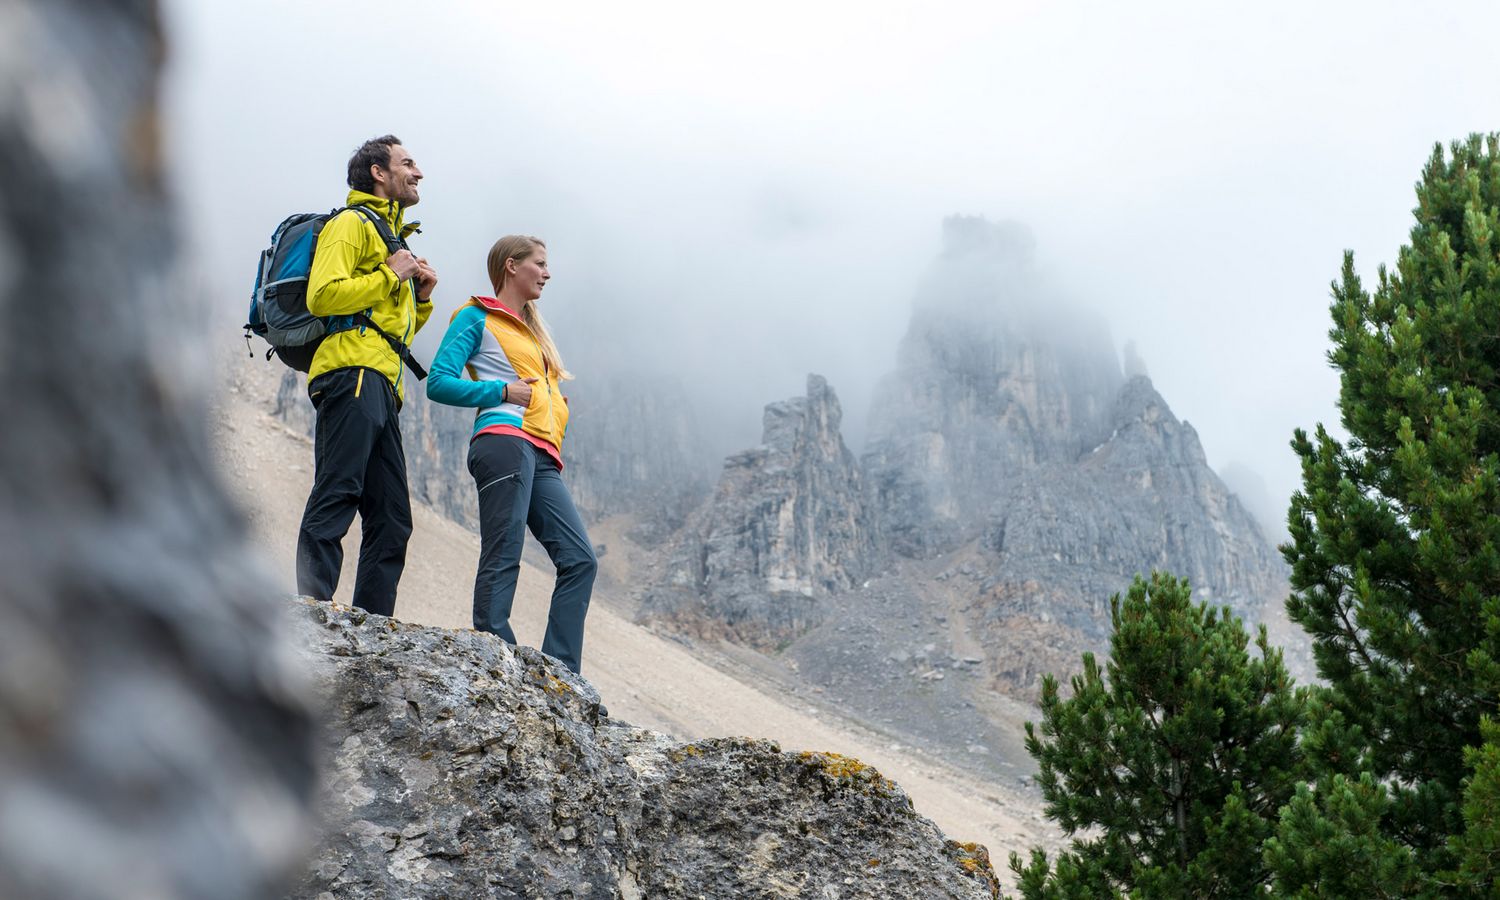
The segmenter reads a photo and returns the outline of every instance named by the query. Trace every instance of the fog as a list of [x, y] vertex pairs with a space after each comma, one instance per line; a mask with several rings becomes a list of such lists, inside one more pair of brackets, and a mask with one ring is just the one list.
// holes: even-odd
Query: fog
[[1364, 274], [1394, 257], [1410, 226], [1412, 186], [1433, 146], [1500, 124], [1491, 42], [1500, 25], [1496, 4], [1262, 3], [1231, 9], [1203, 3], [762, 3], [737, 9], [683, 2], [524, 4], [168, 0], [170, 145], [206, 307], [221, 319], [226, 347], [236, 341], [257, 253], [284, 214], [342, 204], [346, 157], [367, 136], [397, 133], [425, 171], [415, 249], [439, 269], [438, 309], [417, 347], [429, 357], [449, 313], [471, 293], [489, 293], [483, 255], [500, 234], [522, 232], [545, 238], [554, 277], [541, 303], [582, 389], [591, 376], [633, 383], [646, 392], [675, 377], [703, 400], [702, 425], [723, 450], [758, 441], [761, 404], [801, 393], [809, 370], [825, 375], [841, 397], [850, 448], [860, 451], [875, 383], [892, 369], [919, 281], [940, 246], [942, 217], [957, 213], [1025, 223], [1049, 294], [1105, 315], [1116, 346], [1134, 345], [1126, 366], [1146, 369], [1175, 413], [1198, 429], [1211, 465], [1263, 479], [1277, 509], [1299, 482], [1291, 430], [1336, 420], [1337, 377], [1326, 367], [1328, 286], [1347, 247]]

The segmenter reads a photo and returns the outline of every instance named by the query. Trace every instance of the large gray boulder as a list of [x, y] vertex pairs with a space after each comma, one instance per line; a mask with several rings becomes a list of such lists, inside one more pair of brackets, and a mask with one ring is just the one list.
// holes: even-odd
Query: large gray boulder
[[512, 647], [492, 635], [415, 626], [329, 604], [296, 605], [297, 628], [331, 705], [326, 737], [333, 758], [323, 796], [328, 832], [296, 896], [352, 898], [802, 898], [993, 898], [999, 891], [984, 848], [947, 841], [930, 821], [916, 814], [902, 789], [855, 760], [824, 752], [784, 752], [773, 743], [739, 738], [682, 743], [601, 716], [597, 695], [588, 683], [533, 649]]

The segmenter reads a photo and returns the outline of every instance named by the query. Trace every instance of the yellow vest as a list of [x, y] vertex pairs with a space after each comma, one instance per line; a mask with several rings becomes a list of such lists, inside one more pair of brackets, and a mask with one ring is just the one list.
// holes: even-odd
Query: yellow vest
[[[560, 449], [570, 420], [567, 399], [562, 395], [559, 374], [546, 365], [540, 344], [531, 330], [522, 319], [491, 298], [472, 297], [466, 305], [477, 306], [484, 310], [486, 331], [496, 339], [519, 379], [538, 378], [532, 386], [532, 397], [523, 417], [521, 429], [548, 442]], [[469, 371], [471, 379], [477, 377], [471, 365]]]

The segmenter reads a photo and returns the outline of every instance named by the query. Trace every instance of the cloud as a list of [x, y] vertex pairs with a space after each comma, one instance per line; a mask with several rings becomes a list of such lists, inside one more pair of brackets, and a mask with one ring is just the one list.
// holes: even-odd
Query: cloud
[[169, 0], [171, 134], [198, 262], [227, 316], [239, 316], [255, 254], [285, 213], [339, 204], [344, 160], [360, 139], [391, 130], [405, 138], [426, 171], [420, 246], [443, 276], [429, 348], [449, 310], [485, 285], [482, 256], [496, 236], [517, 231], [545, 236], [555, 272], [545, 310], [578, 373], [624, 371], [649, 391], [652, 378], [680, 377], [707, 398], [705, 425], [727, 449], [757, 440], [760, 405], [801, 392], [807, 371], [824, 373], [843, 399], [851, 445], [857, 449], [876, 379], [891, 369], [920, 278], [939, 247], [942, 218], [959, 212], [1024, 222], [1035, 237], [1035, 268], [1059, 293], [1107, 318], [1112, 334], [1132, 340], [1175, 413], [1195, 423], [1211, 461], [1236, 457], [1260, 472], [1282, 503], [1300, 477], [1287, 443], [1293, 427], [1333, 421], [1337, 381], [1326, 365], [1327, 286], [1348, 246], [1365, 272], [1393, 258], [1409, 227], [1410, 189], [1432, 145], [1500, 122], [1488, 61], [1500, 7], [1471, 1], [1436, 9], [1278, 2], [1234, 9], [1195, 3], [769, 3], [737, 8], [675, 2], [534, 4], [358, 2], [224, 4]]

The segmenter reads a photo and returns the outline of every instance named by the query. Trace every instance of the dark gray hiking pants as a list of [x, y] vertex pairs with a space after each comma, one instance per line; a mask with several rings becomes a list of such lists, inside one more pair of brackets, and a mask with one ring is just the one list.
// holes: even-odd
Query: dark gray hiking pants
[[338, 584], [343, 556], [342, 541], [357, 511], [363, 526], [352, 601], [357, 607], [382, 615], [392, 616], [412, 525], [406, 470], [395, 392], [388, 380], [376, 370], [354, 367], [336, 369], [319, 376], [308, 385], [316, 416], [314, 481], [299, 530], [296, 561], [298, 593], [322, 600], [331, 600]]
[[474, 629], [494, 633], [513, 644], [517, 641], [509, 622], [520, 566], [526, 528], [545, 548], [557, 572], [542, 651], [564, 662], [573, 672], [580, 672], [585, 620], [598, 563], [584, 526], [555, 462], [544, 452], [518, 436], [481, 433], [471, 443], [467, 464], [478, 488], [481, 548], [473, 602]]

